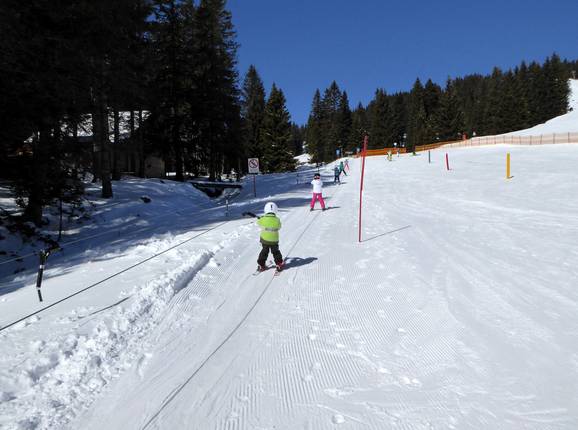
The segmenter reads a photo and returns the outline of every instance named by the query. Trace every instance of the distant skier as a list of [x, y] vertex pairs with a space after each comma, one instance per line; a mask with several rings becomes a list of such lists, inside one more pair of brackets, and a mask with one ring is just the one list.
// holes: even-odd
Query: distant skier
[[340, 177], [341, 171], [339, 167], [337, 166], [335, 166], [334, 169], [334, 184], [337, 183], [341, 184], [340, 183]]
[[340, 171], [345, 174], [346, 177], [347, 175], [346, 171], [345, 173], [344, 163], [345, 162], [341, 161], [339, 167]]
[[267, 269], [266, 262], [270, 250], [272, 254], [276, 265], [277, 271], [282, 271], [284, 264], [282, 255], [279, 249], [279, 231], [281, 228], [281, 222], [277, 215], [278, 211], [278, 208], [276, 204], [272, 202], [267, 202], [264, 208], [264, 215], [258, 218], [257, 223], [261, 229], [260, 238], [260, 242], [262, 245], [262, 249], [258, 257], [258, 271], [263, 271]]
[[350, 170], [349, 166], [348, 159], [346, 159], [344, 165], [345, 170], [349, 171]]
[[322, 194], [323, 182], [321, 181], [320, 174], [316, 173], [311, 183], [313, 187], [313, 194], [312, 199], [310, 205], [310, 211], [314, 210], [315, 203], [318, 199], [323, 211], [325, 211], [325, 203], [323, 199]]

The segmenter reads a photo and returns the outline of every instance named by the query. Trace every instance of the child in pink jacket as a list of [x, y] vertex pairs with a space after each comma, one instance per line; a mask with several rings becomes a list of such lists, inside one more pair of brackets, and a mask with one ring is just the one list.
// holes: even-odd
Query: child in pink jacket
[[325, 203], [323, 199], [322, 194], [323, 182], [321, 181], [319, 173], [316, 173], [311, 183], [313, 187], [313, 194], [312, 199], [310, 205], [310, 211], [314, 211], [315, 201], [319, 200], [322, 210], [325, 211]]

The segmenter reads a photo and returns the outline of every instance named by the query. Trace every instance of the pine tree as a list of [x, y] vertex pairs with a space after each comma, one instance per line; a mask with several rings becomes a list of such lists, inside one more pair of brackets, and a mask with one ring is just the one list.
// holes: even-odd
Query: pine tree
[[351, 133], [352, 121], [352, 115], [347, 94], [345, 91], [343, 91], [339, 103], [337, 115], [338, 133], [338, 142], [341, 155], [342, 157], [346, 147], [348, 146], [349, 137]]
[[260, 138], [259, 134], [264, 115], [265, 105], [265, 90], [261, 79], [255, 67], [251, 65], [246, 75], [244, 82], [242, 91], [241, 112], [244, 122], [244, 141], [249, 157], [262, 158], [262, 151], [260, 147]]
[[369, 148], [373, 149], [386, 147], [391, 145], [388, 130], [388, 123], [390, 116], [389, 105], [386, 92], [382, 89], [378, 89], [375, 94], [374, 98], [368, 107], [368, 112], [370, 120], [370, 128], [369, 133], [370, 137], [369, 142]]
[[426, 131], [426, 113], [424, 101], [424, 89], [418, 77], [415, 82], [409, 97], [408, 118], [408, 124], [407, 141], [406, 146], [409, 151], [414, 151], [416, 146], [426, 143], [424, 139]]
[[290, 115], [286, 108], [286, 101], [283, 92], [273, 84], [266, 106], [260, 134], [262, 147], [264, 152], [262, 163], [261, 163], [265, 172], [276, 172], [291, 171], [295, 169], [295, 162], [293, 152], [291, 145], [291, 128]]
[[368, 127], [367, 123], [366, 114], [366, 110], [360, 102], [356, 109], [352, 113], [352, 123], [348, 140], [348, 144], [346, 150], [353, 153], [356, 153], [358, 149], [362, 147], [364, 138], [367, 134]]
[[426, 118], [423, 140], [424, 143], [434, 142], [438, 133], [438, 124], [436, 124], [437, 114], [439, 107], [442, 91], [440, 87], [429, 79], [424, 87], [423, 95], [424, 99], [424, 106]]
[[545, 115], [549, 119], [564, 114], [568, 111], [568, 102], [569, 88], [568, 84], [569, 74], [567, 70], [562, 63], [558, 55], [555, 52], [551, 57], [547, 58], [543, 67], [543, 72], [545, 84], [545, 99], [543, 99]]
[[305, 127], [299, 125], [295, 123], [291, 123], [291, 141], [290, 145], [292, 149], [293, 154], [296, 156], [303, 154], [304, 149], [303, 145], [305, 138]]
[[323, 152], [321, 156], [322, 161], [328, 161], [334, 159], [337, 150], [340, 146], [340, 126], [339, 121], [340, 103], [342, 96], [341, 91], [334, 80], [331, 85], [325, 90], [321, 103], [321, 115], [322, 133], [321, 138], [323, 141]]
[[456, 89], [451, 80], [448, 78], [445, 89], [441, 96], [439, 103], [439, 107], [435, 115], [436, 131], [435, 141], [447, 141], [454, 140], [458, 134], [464, 130], [463, 114], [458, 102], [457, 93]]
[[324, 140], [322, 139], [323, 127], [322, 123], [323, 119], [320, 91], [317, 89], [313, 98], [311, 112], [308, 120], [306, 134], [306, 144], [308, 153], [312, 156], [312, 162], [319, 163], [323, 161], [323, 155], [325, 151], [324, 146]]
[[198, 147], [202, 152], [202, 158], [208, 169], [210, 178], [213, 179], [219, 176], [227, 165], [241, 168], [242, 152], [239, 91], [237, 87], [236, 57], [237, 45], [230, 12], [225, 9], [225, 0], [201, 0], [197, 8], [194, 33], [196, 66], [194, 70], [194, 89], [189, 100], [194, 121], [193, 133]]
[[392, 98], [390, 103], [391, 111], [390, 127], [392, 135], [391, 137], [394, 143], [396, 143], [399, 148], [403, 142], [407, 132], [407, 93], [396, 93]]
[[[0, 107], [3, 123], [0, 132], [0, 144], [7, 150], [25, 153], [17, 159], [13, 172], [16, 176], [14, 184], [18, 203], [24, 208], [24, 218], [38, 225], [42, 222], [43, 206], [62, 196], [66, 179], [75, 180], [67, 165], [65, 138], [60, 126], [66, 114], [70, 112], [75, 101], [81, 102], [86, 101], [86, 79], [78, 37], [73, 37], [81, 28], [79, 19], [75, 17], [75, 4], [71, 1], [63, 1], [58, 9], [48, 2], [28, 2], [6, 1], [0, 7], [1, 24], [0, 29], [0, 45], [2, 53], [0, 67]], [[81, 101], [79, 94], [85, 97]]]

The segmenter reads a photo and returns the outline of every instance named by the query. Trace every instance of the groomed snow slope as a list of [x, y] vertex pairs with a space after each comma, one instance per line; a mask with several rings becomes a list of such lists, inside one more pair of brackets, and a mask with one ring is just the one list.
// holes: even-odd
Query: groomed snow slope
[[[578, 427], [578, 250], [578, 199], [577, 182], [578, 146], [488, 147], [450, 150], [451, 172], [444, 171], [443, 153], [434, 151], [431, 165], [424, 156], [401, 156], [388, 163], [383, 156], [367, 159], [364, 198], [363, 243], [356, 243], [360, 160], [351, 162], [352, 171], [339, 187], [326, 182], [328, 212], [308, 211], [309, 184], [297, 184], [296, 175], [259, 176], [259, 199], [252, 199], [248, 188], [237, 202], [234, 212], [261, 207], [270, 194], [282, 209], [281, 251], [288, 257], [287, 270], [277, 277], [270, 271], [254, 276], [258, 232], [253, 223], [240, 217], [222, 226], [207, 218], [215, 229], [133, 272], [37, 317], [0, 332], [0, 426], [9, 429], [335, 429], [574, 429]], [[125, 259], [144, 257], [199, 233], [156, 237], [105, 262], [107, 270], [124, 268]], [[69, 285], [101, 265], [91, 259], [59, 275], [61, 285]], [[23, 308], [21, 295], [0, 297], [0, 310]], [[504, 179], [505, 151], [512, 154], [514, 178]], [[177, 217], [173, 226], [181, 231], [184, 221]], [[323, 177], [329, 181], [330, 165]]]

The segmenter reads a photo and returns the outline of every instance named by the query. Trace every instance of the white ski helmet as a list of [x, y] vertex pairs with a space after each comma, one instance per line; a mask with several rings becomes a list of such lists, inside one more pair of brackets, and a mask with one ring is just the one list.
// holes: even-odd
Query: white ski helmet
[[270, 213], [277, 215], [278, 211], [278, 209], [277, 205], [273, 202], [269, 202], [265, 204], [264, 208], [264, 212], [265, 214]]

